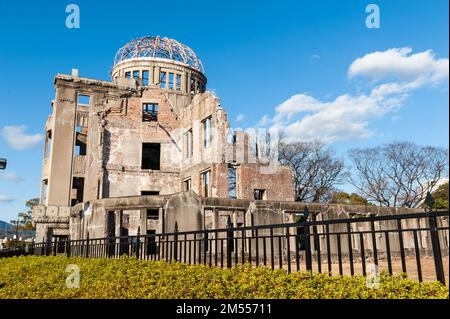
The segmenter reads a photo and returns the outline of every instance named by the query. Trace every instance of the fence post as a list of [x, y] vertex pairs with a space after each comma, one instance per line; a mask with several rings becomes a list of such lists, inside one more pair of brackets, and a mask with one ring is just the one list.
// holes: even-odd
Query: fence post
[[66, 241], [66, 253], [67, 257], [70, 257], [71, 255], [71, 240], [69, 239], [67, 240]]
[[48, 256], [50, 255], [51, 247], [51, 237], [48, 236], [47, 239], [46, 244], [46, 248], [45, 255]]
[[175, 262], [178, 261], [178, 226], [177, 221], [175, 221], [174, 230], [174, 250], [173, 255], [174, 253], [174, 258], [173, 258]]
[[42, 257], [45, 253], [45, 238], [43, 237], [41, 249], [41, 255]]
[[52, 246], [53, 256], [56, 256], [57, 255], [57, 251], [58, 245], [57, 247], [57, 242], [56, 237], [55, 239], [52, 243]]
[[430, 213], [429, 221], [430, 227], [430, 232], [433, 251], [434, 260], [437, 280], [440, 281], [444, 286], [445, 284], [445, 276], [443, 268], [442, 257], [440, 248], [439, 237], [436, 220], [436, 216], [431, 212]]
[[232, 257], [233, 245], [233, 235], [232, 224], [230, 216], [228, 216], [227, 224], [226, 228], [227, 238], [227, 251], [226, 249], [227, 257], [227, 268], [231, 268]]
[[305, 256], [306, 270], [311, 271], [312, 271], [312, 257], [310, 241], [310, 233], [308, 220], [309, 212], [306, 206], [305, 205], [304, 214], [303, 212], [304, 218], [305, 228]]
[[140, 255], [140, 226], [138, 226], [137, 236], [136, 241], [136, 258], [139, 259]]
[[86, 243], [85, 257], [88, 258], [89, 256], [89, 232], [87, 232]]

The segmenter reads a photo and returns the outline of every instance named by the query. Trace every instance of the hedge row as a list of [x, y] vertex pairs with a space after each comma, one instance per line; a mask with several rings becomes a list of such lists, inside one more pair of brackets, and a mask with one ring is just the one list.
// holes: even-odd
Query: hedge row
[[[43, 257], [30, 256], [0, 259], [0, 298], [245, 298], [422, 298], [449, 298], [449, 289], [438, 282], [422, 283], [412, 281], [400, 276], [381, 275], [379, 289], [368, 288], [364, 276], [329, 276], [324, 274], [294, 273], [288, 274], [282, 270], [271, 271], [267, 268], [252, 268], [244, 266], [228, 269], [211, 268], [201, 265], [189, 265], [171, 262], [137, 260], [133, 258], [111, 259], [91, 259], [58, 257]], [[66, 279], [68, 275], [66, 268], [70, 263], [79, 266], [81, 278], [79, 288], [66, 288]]]

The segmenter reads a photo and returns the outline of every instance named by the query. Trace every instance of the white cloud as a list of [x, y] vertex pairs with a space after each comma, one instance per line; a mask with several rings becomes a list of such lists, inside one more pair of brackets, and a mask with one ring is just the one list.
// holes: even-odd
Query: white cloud
[[256, 125], [258, 127], [265, 127], [269, 125], [270, 125], [270, 124], [272, 120], [269, 116], [269, 115], [265, 114], [267, 115], [265, 115], [260, 119]]
[[14, 201], [14, 199], [8, 196], [2, 195], [0, 193], [0, 203], [9, 203], [13, 201]]
[[320, 55], [318, 54], [314, 54], [310, 57], [313, 59], [319, 59], [320, 57]]
[[365, 76], [377, 81], [382, 79], [413, 80], [420, 78], [424, 81], [436, 83], [449, 79], [449, 59], [438, 59], [432, 50], [412, 54], [412, 48], [404, 47], [406, 48], [395, 48], [384, 51], [379, 51], [367, 54], [361, 58], [356, 59], [350, 66], [348, 70], [349, 79], [358, 76]]
[[330, 142], [355, 138], [365, 138], [373, 136], [376, 132], [369, 128], [369, 121], [379, 118], [400, 108], [410, 93], [426, 85], [436, 85], [448, 79], [448, 59], [437, 59], [431, 50], [412, 54], [410, 48], [401, 48], [367, 54], [363, 57], [355, 60], [350, 66], [348, 72], [349, 77], [364, 76], [376, 81], [369, 93], [343, 94], [331, 101], [323, 101], [307, 94], [296, 94], [276, 107], [274, 116], [264, 115], [258, 125], [275, 127], [281, 130], [287, 140], [297, 140], [320, 139], [325, 142]]
[[239, 114], [238, 114], [236, 118], [236, 122], [240, 122], [244, 120], [245, 119], [245, 115], [241, 113]]
[[5, 140], [7, 144], [16, 150], [24, 150], [32, 147], [40, 143], [43, 139], [43, 134], [35, 134], [29, 135], [25, 134], [26, 125], [20, 125], [18, 126], [6, 126], [1, 129], [0, 132], [1, 137]]
[[0, 180], [8, 181], [13, 182], [19, 182], [23, 180], [23, 178], [17, 175], [16, 172], [8, 172], [4, 173], [0, 173]]

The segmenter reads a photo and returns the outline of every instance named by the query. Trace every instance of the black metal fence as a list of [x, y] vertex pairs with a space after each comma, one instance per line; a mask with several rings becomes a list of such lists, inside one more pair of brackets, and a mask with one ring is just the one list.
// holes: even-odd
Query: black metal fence
[[449, 231], [448, 220], [449, 212], [445, 211], [383, 216], [356, 217], [333, 220], [317, 220], [305, 210], [296, 223], [243, 227], [234, 227], [229, 216], [226, 228], [195, 231], [179, 232], [176, 222], [172, 233], [141, 235], [139, 229], [136, 236], [100, 238], [79, 240], [53, 241], [32, 244], [12, 250], [0, 251], [0, 257], [24, 254], [49, 255], [63, 254], [70, 256], [96, 258], [118, 258], [125, 255], [143, 259], [173, 261], [194, 264], [204, 264], [213, 267], [231, 268], [235, 265], [248, 263], [253, 266], [265, 266], [274, 269], [284, 269], [288, 272], [309, 270], [315, 272], [367, 275], [375, 266], [378, 270], [385, 270], [389, 273], [407, 273], [409, 277], [421, 280], [437, 280], [445, 284], [448, 277]]

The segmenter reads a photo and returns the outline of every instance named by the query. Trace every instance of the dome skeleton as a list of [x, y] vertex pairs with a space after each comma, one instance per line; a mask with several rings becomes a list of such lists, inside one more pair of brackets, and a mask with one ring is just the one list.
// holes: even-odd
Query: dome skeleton
[[134, 39], [118, 50], [114, 60], [114, 66], [123, 61], [135, 58], [159, 58], [166, 59], [183, 63], [204, 74], [203, 64], [191, 48], [173, 39], [165, 37], [164, 38], [158, 37], [147, 36], [140, 38]]

